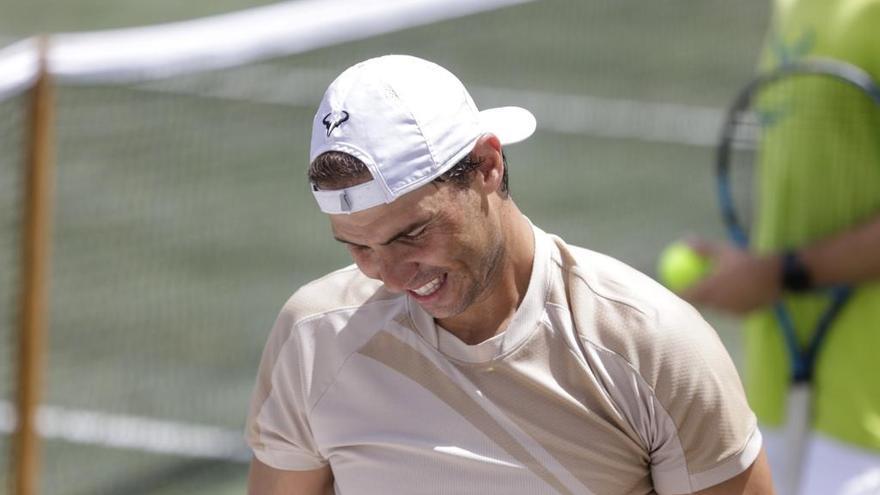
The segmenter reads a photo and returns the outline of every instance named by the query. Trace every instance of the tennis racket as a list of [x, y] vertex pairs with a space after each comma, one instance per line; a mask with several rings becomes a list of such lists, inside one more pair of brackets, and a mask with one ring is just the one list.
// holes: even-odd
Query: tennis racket
[[[799, 173], [825, 174], [831, 182], [851, 165], [854, 150], [846, 150], [846, 126], [864, 122], [880, 123], [880, 90], [867, 73], [853, 65], [828, 59], [805, 59], [761, 75], [745, 86], [727, 111], [717, 152], [717, 183], [721, 214], [731, 240], [740, 247], [760, 251], [794, 249], [800, 244], [772, 245], [780, 239], [766, 241], [781, 224], [785, 209], [808, 207], [798, 200], [822, 201], [815, 191], [806, 197], [797, 195]], [[787, 304], [781, 300], [774, 304], [773, 311], [784, 338], [791, 364], [791, 384], [786, 404], [786, 424], [784, 432], [788, 465], [773, 476], [796, 495], [811, 421], [810, 387], [815, 363], [823, 341], [837, 316], [850, 298], [853, 288], [848, 286], [819, 288], [827, 301], [820, 316], [813, 322], [808, 342], [798, 338], [794, 319]], [[834, 135], [841, 135], [841, 141], [818, 151], [820, 160], [813, 156], [807, 161], [796, 151], [827, 142]], [[819, 164], [827, 170], [799, 170], [798, 160]], [[776, 224], [766, 210], [772, 202]]]

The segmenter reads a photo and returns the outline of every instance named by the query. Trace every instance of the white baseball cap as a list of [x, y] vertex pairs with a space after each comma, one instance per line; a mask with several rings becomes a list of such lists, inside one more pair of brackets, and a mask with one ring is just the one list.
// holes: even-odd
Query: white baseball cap
[[311, 142], [310, 162], [323, 153], [330, 151], [345, 152], [361, 160], [369, 170], [374, 179], [352, 187], [334, 190], [319, 190], [314, 183], [311, 188], [321, 210], [330, 214], [348, 214], [390, 202], [430, 182], [449, 169], [468, 154], [482, 135], [492, 132], [504, 145], [527, 139], [536, 129], [535, 117], [527, 110], [517, 107], [503, 107], [479, 111], [462, 83], [450, 72], [434, 63], [411, 56], [388, 55], [363, 61], [347, 69], [333, 81], [326, 91], [314, 118]]

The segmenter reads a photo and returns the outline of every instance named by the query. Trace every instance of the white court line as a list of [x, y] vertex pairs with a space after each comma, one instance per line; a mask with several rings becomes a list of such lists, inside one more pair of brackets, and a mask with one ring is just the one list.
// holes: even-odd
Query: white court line
[[[70, 409], [51, 406], [44, 406], [38, 409], [37, 428], [43, 439], [61, 440], [73, 443], [194, 458], [246, 462], [250, 460], [251, 454], [244, 442], [241, 431], [203, 425], [108, 413], [97, 411]], [[12, 433], [15, 426], [15, 409], [9, 401], [0, 401], [0, 433]]]
[[[536, 115], [539, 130], [574, 135], [637, 140], [700, 146], [714, 146], [718, 140], [723, 111], [715, 107], [606, 98], [583, 95], [559, 94], [481, 86], [473, 86], [470, 91], [480, 106], [486, 108], [495, 106], [518, 105], [529, 109]], [[142, 84], [137, 87], [146, 91], [215, 98], [225, 100], [310, 108], [316, 107], [325, 88], [337, 74], [331, 71], [311, 69], [295, 69], [269, 64], [262, 64], [221, 74], [213, 73], [192, 75], [179, 78]]]
[[608, 138], [634, 139], [646, 141], [701, 146], [714, 146], [718, 141], [723, 111], [717, 108], [684, 104], [648, 102], [635, 100], [602, 98], [590, 96], [478, 87], [472, 91], [476, 100], [485, 102], [483, 106], [519, 105], [529, 109], [535, 114], [538, 124], [538, 129], [560, 133]]
[[[511, 105], [522, 106], [532, 111], [538, 120], [538, 130], [574, 135], [638, 140], [699, 146], [714, 146], [718, 140], [723, 113], [719, 108], [703, 106], [605, 98], [583, 95], [561, 94], [480, 86], [473, 86], [469, 89], [481, 108]], [[177, 94], [202, 96], [229, 100], [312, 108], [316, 107], [326, 86], [332, 81], [337, 73], [324, 70], [304, 69], [292, 69], [274, 65], [264, 64], [226, 74], [201, 74], [173, 80], [160, 81], [139, 85], [139, 89]]]

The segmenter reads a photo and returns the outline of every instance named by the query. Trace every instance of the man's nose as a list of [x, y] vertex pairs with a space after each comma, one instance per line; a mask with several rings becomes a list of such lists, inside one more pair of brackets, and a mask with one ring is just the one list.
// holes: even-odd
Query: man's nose
[[394, 292], [401, 292], [407, 289], [407, 285], [412, 281], [418, 272], [419, 264], [406, 258], [402, 253], [398, 253], [393, 250], [385, 250], [378, 256], [380, 275], [381, 279], [388, 289]]

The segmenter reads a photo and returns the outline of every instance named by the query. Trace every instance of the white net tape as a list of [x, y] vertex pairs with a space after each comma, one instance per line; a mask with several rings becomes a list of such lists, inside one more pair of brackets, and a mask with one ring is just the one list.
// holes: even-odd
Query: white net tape
[[[273, 57], [295, 54], [402, 29], [530, 1], [526, 0], [300, 0], [189, 21], [126, 29], [52, 35], [48, 58], [49, 71], [62, 82], [69, 84], [121, 83], [141, 81], [200, 71], [232, 67]], [[32, 83], [37, 71], [37, 43], [35, 39], [27, 39], [0, 50], [0, 99], [16, 94]]]

